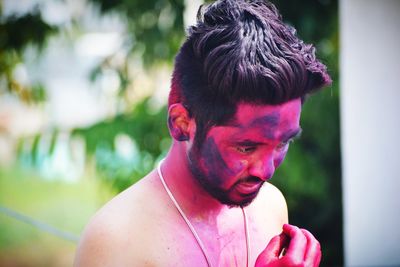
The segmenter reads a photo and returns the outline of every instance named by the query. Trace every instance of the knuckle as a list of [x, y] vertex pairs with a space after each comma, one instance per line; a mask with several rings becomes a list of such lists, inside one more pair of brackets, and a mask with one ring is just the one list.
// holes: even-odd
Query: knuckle
[[309, 231], [306, 229], [302, 229], [304, 228], [301, 229], [304, 234], [311, 236], [313, 236], [310, 231]]
[[316, 240], [316, 239], [312, 233], [306, 229], [301, 229], [304, 235], [306, 236], [311, 240]]
[[318, 251], [321, 251], [321, 246], [319, 242], [317, 240], [316, 243], [316, 247]]
[[298, 235], [302, 234], [302, 233], [299, 227], [295, 226], [293, 226], [293, 229], [292, 227], [291, 231], [294, 235]]

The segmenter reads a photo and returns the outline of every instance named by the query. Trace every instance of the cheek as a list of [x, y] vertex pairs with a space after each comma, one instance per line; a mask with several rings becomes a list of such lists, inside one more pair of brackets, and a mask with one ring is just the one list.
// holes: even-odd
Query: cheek
[[274, 158], [274, 165], [275, 169], [279, 167], [283, 161], [287, 153], [287, 148], [286, 150], [278, 153], [276, 155]]
[[231, 154], [227, 153], [224, 158], [226, 159], [226, 162], [230, 169], [232, 175], [236, 176], [245, 171], [246, 167], [248, 164], [248, 162], [240, 157], [238, 157], [238, 155], [230, 153]]
[[216, 173], [223, 173], [228, 171], [229, 170], [228, 166], [223, 157], [220, 151], [213, 138], [207, 138], [203, 144], [200, 152], [201, 162], [203, 166], [204, 170], [207, 174]]
[[223, 154], [218, 147], [215, 142], [214, 138], [208, 138], [204, 143], [201, 150], [201, 160], [203, 167], [205, 173], [213, 178], [218, 180], [218, 185], [224, 182], [226, 178], [237, 175], [239, 173], [244, 169], [244, 164], [240, 161], [236, 160], [232, 154], [227, 153]]

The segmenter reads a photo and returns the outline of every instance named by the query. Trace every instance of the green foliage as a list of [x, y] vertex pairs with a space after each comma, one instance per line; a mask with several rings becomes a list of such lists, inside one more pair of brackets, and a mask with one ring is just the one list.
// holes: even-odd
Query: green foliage
[[43, 48], [46, 43], [47, 37], [53, 33], [57, 32], [57, 28], [50, 25], [43, 21], [40, 13], [37, 8], [30, 13], [20, 16], [1, 17], [0, 22], [0, 79], [5, 79], [7, 86], [4, 88], [0, 88], [0, 92], [5, 89], [8, 92], [14, 93], [22, 100], [28, 102], [41, 102], [46, 99], [44, 87], [40, 84], [35, 84], [32, 86], [23, 85], [13, 77], [13, 72], [16, 66], [20, 63], [22, 63], [22, 56], [24, 49], [29, 46], [33, 46], [39, 51]]
[[184, 5], [183, 0], [139, 0], [135, 1], [127, 0], [89, 0], [99, 5], [102, 13], [113, 12], [117, 12], [126, 18], [129, 30], [132, 53], [136, 53], [140, 54], [146, 66], [148, 66], [157, 61], [164, 60], [171, 61], [176, 53], [181, 43], [183, 36], [183, 17]]
[[[72, 135], [82, 137], [85, 141], [87, 152], [95, 159], [97, 168], [101, 174], [103, 179], [107, 180], [112, 183], [115, 188], [121, 191], [147, 174], [154, 166], [155, 162], [161, 155], [165, 153], [170, 144], [170, 140], [166, 125], [166, 110], [163, 108], [156, 112], [150, 112], [149, 99], [147, 99], [135, 106], [132, 112], [119, 115], [106, 121], [101, 122], [87, 128], [77, 129], [73, 131]], [[121, 134], [125, 134], [131, 138], [136, 146], [136, 156], [133, 158], [125, 159], [118, 154], [115, 147], [116, 138]]]
[[43, 48], [46, 38], [49, 34], [53, 33], [57, 30], [42, 20], [41, 13], [37, 9], [30, 13], [18, 17], [14, 15], [6, 18], [2, 18], [0, 25], [0, 50], [9, 50], [22, 51], [27, 45], [32, 44], [39, 47], [39, 48]]

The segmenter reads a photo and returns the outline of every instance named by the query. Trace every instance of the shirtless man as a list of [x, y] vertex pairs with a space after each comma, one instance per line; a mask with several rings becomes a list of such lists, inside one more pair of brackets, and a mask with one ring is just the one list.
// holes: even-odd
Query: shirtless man
[[299, 122], [302, 104], [307, 94], [331, 83], [325, 66], [316, 59], [314, 48], [296, 37], [294, 29], [284, 24], [274, 5], [262, 0], [220, 0], [199, 10], [197, 24], [189, 29], [188, 36], [176, 58], [168, 106], [168, 126], [173, 142], [167, 156], [151, 173], [110, 201], [95, 215], [82, 234], [74, 266], [200, 266], [318, 266], [321, 258], [320, 245], [310, 232], [288, 224], [286, 201], [279, 190], [267, 182], [284, 159], [291, 141], [301, 133]]

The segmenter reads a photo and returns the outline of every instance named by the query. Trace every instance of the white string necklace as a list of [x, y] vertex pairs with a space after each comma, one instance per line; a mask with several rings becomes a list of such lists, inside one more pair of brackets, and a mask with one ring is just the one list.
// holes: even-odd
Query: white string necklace
[[[164, 160], [161, 160], [158, 165], [157, 169], [158, 175], [163, 185], [163, 186], [171, 200], [182, 217], [191, 231], [197, 242], [204, 256], [208, 266], [212, 267], [211, 261], [208, 255], [207, 255], [205, 247], [203, 243], [197, 233], [195, 229], [183, 211], [180, 207], [166, 183], [161, 171], [161, 165], [163, 161]], [[245, 233], [246, 237], [246, 244], [247, 252], [246, 267], [250, 266], [249, 265], [250, 257], [250, 243], [248, 229], [248, 225], [247, 216], [245, 211], [243, 207], [241, 207], [242, 213], [243, 213]]]

